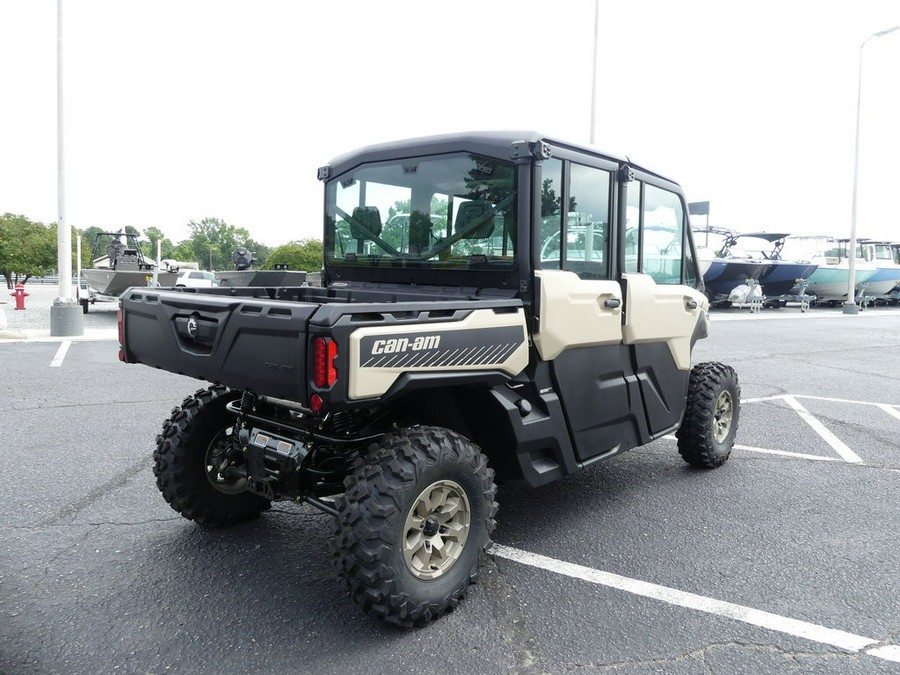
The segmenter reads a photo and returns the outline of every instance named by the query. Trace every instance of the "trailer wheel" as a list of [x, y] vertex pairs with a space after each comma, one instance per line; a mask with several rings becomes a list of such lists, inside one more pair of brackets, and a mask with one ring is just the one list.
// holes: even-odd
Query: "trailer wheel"
[[232, 525], [251, 519], [270, 507], [270, 501], [247, 491], [246, 480], [223, 477], [217, 469], [230, 442], [230, 430], [235, 417], [226, 411], [225, 405], [239, 397], [241, 392], [231, 391], [223, 386], [217, 385], [199, 391], [184, 399], [180, 407], [175, 407], [157, 438], [157, 447], [154, 453], [154, 470], [159, 490], [173, 509], [185, 517], [207, 527], [220, 527]]
[[81, 299], [80, 301], [81, 307], [82, 305], [83, 314], [88, 314], [89, 310], [89, 300], [87, 299]]
[[390, 433], [363, 458], [345, 480], [345, 493], [335, 501], [338, 512], [331, 552], [343, 584], [353, 600], [369, 614], [404, 627], [424, 626], [455, 608], [476, 579], [481, 552], [488, 546], [496, 512], [494, 474], [479, 448], [464, 437], [446, 429], [434, 427], [413, 427]]
[[676, 434], [679, 452], [684, 460], [693, 466], [703, 468], [714, 468], [722, 465], [728, 458], [731, 452], [738, 426], [740, 407], [740, 389], [736, 372], [731, 367], [715, 362], [696, 364], [690, 375], [686, 407], [682, 423]]

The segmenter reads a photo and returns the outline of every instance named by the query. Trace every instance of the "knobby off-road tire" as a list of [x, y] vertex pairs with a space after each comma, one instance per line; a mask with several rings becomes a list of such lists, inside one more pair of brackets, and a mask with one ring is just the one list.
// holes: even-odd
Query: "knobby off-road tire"
[[695, 365], [690, 375], [685, 414], [681, 426], [676, 433], [679, 452], [684, 460], [693, 466], [703, 468], [715, 468], [722, 465], [728, 458], [731, 452], [738, 426], [740, 407], [740, 389], [737, 374], [731, 367], [715, 362], [707, 362]]
[[232, 391], [223, 386], [216, 385], [199, 391], [184, 399], [180, 407], [175, 407], [157, 438], [157, 447], [154, 453], [154, 470], [159, 490], [173, 509], [185, 517], [207, 527], [220, 527], [233, 525], [253, 518], [271, 506], [269, 501], [246, 490], [244, 479], [225, 479], [215, 471], [211, 462], [213, 454], [222, 452], [230, 440], [229, 431], [236, 418], [225, 410], [226, 404], [240, 397], [240, 392]]
[[335, 501], [338, 511], [332, 553], [340, 579], [353, 600], [369, 614], [404, 627], [422, 627], [455, 608], [476, 579], [480, 556], [489, 543], [496, 512], [494, 473], [478, 447], [463, 436], [443, 428], [421, 426], [397, 430], [373, 445], [345, 480], [345, 493]]

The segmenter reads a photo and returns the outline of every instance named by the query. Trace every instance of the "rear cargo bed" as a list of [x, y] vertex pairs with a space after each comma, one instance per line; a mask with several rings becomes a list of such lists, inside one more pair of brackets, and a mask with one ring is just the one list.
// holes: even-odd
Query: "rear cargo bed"
[[320, 305], [315, 303], [291, 302], [238, 295], [210, 293], [188, 293], [172, 290], [147, 290], [134, 288], [125, 293], [121, 299], [125, 361], [139, 363], [237, 388], [251, 388], [261, 393], [297, 400], [305, 398], [306, 378], [306, 336], [308, 320]]

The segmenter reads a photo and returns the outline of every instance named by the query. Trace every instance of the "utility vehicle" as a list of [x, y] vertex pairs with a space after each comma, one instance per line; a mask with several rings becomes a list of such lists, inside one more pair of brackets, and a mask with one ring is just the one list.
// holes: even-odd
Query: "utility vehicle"
[[739, 385], [733, 369], [718, 363], [691, 364], [692, 345], [708, 334], [708, 305], [698, 270], [684, 196], [677, 184], [626, 159], [532, 132], [486, 132], [430, 137], [372, 146], [336, 158], [317, 172], [324, 185], [324, 266], [321, 287], [132, 288], [121, 298], [121, 358], [212, 382], [175, 408], [156, 439], [155, 476], [164, 498], [185, 517], [212, 528], [252, 519], [278, 499], [304, 502], [334, 516], [333, 560], [349, 594], [366, 612], [403, 626], [422, 626], [454, 608], [467, 592], [495, 525], [497, 482], [542, 486], [674, 431], [682, 457], [693, 466], [714, 468], [728, 459], [739, 420]]

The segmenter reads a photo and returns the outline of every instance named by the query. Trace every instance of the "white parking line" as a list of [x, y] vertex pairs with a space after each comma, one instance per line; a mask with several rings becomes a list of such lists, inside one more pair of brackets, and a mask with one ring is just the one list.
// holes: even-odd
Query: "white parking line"
[[848, 463], [863, 463], [862, 459], [857, 455], [830, 431], [801, 404], [792, 396], [782, 396], [783, 400], [817, 433]]
[[57, 351], [55, 356], [51, 362], [49, 367], [60, 367], [72, 343], [68, 340], [61, 342], [61, 343]]
[[[734, 444], [733, 449], [748, 451], [759, 453], [786, 456], [819, 461], [842, 461], [842, 459], [837, 457], [831, 457], [807, 454], [788, 451], [749, 446], [738, 444]], [[677, 436], [670, 434], [662, 437], [669, 440], [677, 441]]]
[[894, 406], [889, 405], [885, 404], [877, 404], [877, 407], [883, 410], [890, 415], [900, 420], [900, 411]]
[[732, 447], [736, 449], [749, 451], [766, 454], [795, 457], [811, 460], [820, 461], [842, 461], [841, 458], [835, 457], [823, 456], [787, 451], [761, 448], [736, 444]]
[[900, 646], [892, 645], [876, 647], [878, 640], [763, 611], [748, 607], [703, 596], [562, 561], [494, 543], [489, 552], [494, 556], [577, 579], [658, 600], [674, 605], [732, 619], [763, 628], [791, 635], [856, 653], [871, 647], [866, 653], [884, 660], [900, 662]]
[[[838, 398], [795, 394], [779, 394], [764, 397], [741, 399], [742, 404], [781, 400], [785, 402], [831, 446], [841, 457], [845, 462], [863, 464], [862, 460], [820, 422], [797, 399], [806, 399], [854, 405], [861, 405], [877, 407], [896, 419], [900, 420], [900, 405]], [[797, 456], [809, 459], [830, 460], [834, 458], [819, 457], [790, 452], [744, 447], [743, 449], [759, 452]], [[742, 446], [735, 445], [735, 449]]]

